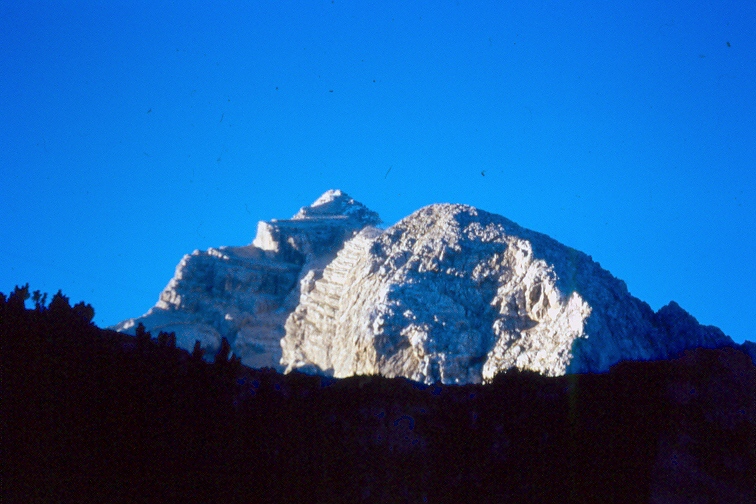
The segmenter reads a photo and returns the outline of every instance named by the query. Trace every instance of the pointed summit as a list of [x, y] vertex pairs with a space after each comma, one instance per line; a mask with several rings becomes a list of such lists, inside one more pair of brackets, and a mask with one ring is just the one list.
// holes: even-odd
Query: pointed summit
[[259, 221], [253, 245], [264, 250], [283, 253], [289, 258], [291, 252], [308, 256], [334, 253], [342, 246], [344, 241], [350, 238], [361, 229], [368, 226], [376, 226], [382, 222], [378, 214], [352, 198], [339, 189], [326, 191], [312, 205], [303, 207], [290, 219], [286, 220]]
[[181, 260], [173, 277], [160, 295], [158, 303], [144, 316], [124, 321], [116, 326], [116, 330], [133, 333], [137, 323], [141, 322], [150, 331], [175, 332], [179, 347], [191, 350], [198, 340], [209, 358], [219, 350], [223, 338], [227, 339], [234, 354], [241, 357], [244, 364], [255, 367], [272, 367], [283, 371], [280, 362], [282, 351], [280, 342], [284, 335], [284, 322], [295, 306], [300, 294], [300, 283], [307, 277], [306, 284], [320, 278], [323, 268], [330, 263], [346, 241], [365, 228], [381, 222], [379, 215], [339, 190], [328, 190], [310, 206], [303, 207], [292, 219], [259, 221], [253, 244], [240, 247], [224, 247], [194, 252]]
[[292, 217], [292, 220], [298, 220], [314, 218], [348, 218], [357, 221], [363, 226], [369, 225], [374, 226], [380, 224], [381, 220], [378, 214], [352, 198], [349, 195], [338, 189], [331, 189], [322, 194], [312, 205], [301, 208], [297, 214]]

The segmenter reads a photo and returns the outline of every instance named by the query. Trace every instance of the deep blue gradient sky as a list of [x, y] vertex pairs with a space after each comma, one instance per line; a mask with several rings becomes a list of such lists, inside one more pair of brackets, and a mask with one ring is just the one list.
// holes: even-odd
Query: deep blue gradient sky
[[339, 188], [381, 214], [387, 226], [428, 203], [463, 202], [504, 216], [587, 253], [628, 284], [629, 290], [656, 309], [674, 299], [703, 323], [719, 326], [737, 341], [756, 338], [756, 9], [753, 1], [649, 2], [619, 7], [617, 2], [534, 3], [447, 1], [385, 1], [376, 6], [346, 0], [225, 2], [187, 7], [187, 2], [158, 6], [161, 2], [0, 2], [0, 292], [19, 284], [91, 303], [102, 327], [142, 314], [154, 304], [182, 255], [195, 249], [251, 243], [258, 219], [287, 218], [330, 188]]

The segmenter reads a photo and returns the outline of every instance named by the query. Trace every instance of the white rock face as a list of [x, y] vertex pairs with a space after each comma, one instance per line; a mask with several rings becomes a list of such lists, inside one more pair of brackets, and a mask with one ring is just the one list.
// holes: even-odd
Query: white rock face
[[717, 328], [702, 326], [674, 302], [654, 313], [646, 303], [630, 295], [624, 282], [617, 279], [586, 255], [499, 216], [467, 206], [444, 204], [425, 207], [384, 231], [373, 226], [380, 224], [378, 215], [340, 191], [328, 191], [310, 206], [302, 208], [292, 219], [259, 223], [253, 244], [241, 247], [222, 247], [184, 256], [156, 305], [144, 316], [122, 322], [115, 329], [131, 333], [140, 321], [153, 333], [175, 331], [178, 345], [191, 350], [197, 340], [213, 355], [224, 336], [245, 365], [320, 373], [343, 377], [359, 374], [402, 376], [422, 382], [473, 383], [490, 380], [498, 372], [512, 368], [526, 369], [549, 375], [607, 370], [620, 360], [648, 360], [666, 358], [687, 348], [732, 345], [732, 341]]
[[253, 367], [272, 367], [280, 370], [281, 346], [286, 318], [295, 307], [299, 297], [298, 287], [301, 277], [317, 278], [344, 242], [363, 227], [380, 223], [379, 216], [340, 191], [328, 191], [309, 207], [304, 207], [290, 220], [275, 220], [259, 223], [256, 237], [251, 245], [239, 247], [223, 247], [195, 252], [182, 258], [173, 277], [160, 295], [159, 302], [142, 317], [127, 320], [115, 326], [116, 330], [132, 333], [139, 322], [155, 335], [158, 331], [175, 332], [178, 346], [191, 350], [197, 340], [211, 354], [217, 352], [222, 336], [228, 339], [235, 354], [241, 357], [244, 364]]
[[[299, 369], [342, 377], [358, 374], [403, 376], [422, 382], [467, 383], [489, 380], [500, 371], [512, 368], [526, 369], [557, 376], [568, 372], [603, 371], [620, 360], [662, 358], [676, 351], [695, 346], [714, 346], [730, 340], [717, 329], [701, 327], [674, 303], [654, 314], [648, 305], [630, 295], [624, 283], [611, 275], [585, 254], [565, 246], [544, 235], [525, 229], [502, 217], [467, 206], [443, 204], [425, 207], [383, 232], [369, 227], [347, 242], [334, 261], [326, 267], [320, 279], [308, 278], [301, 286], [299, 304], [286, 322], [282, 362], [288, 371]], [[675, 333], [672, 320], [685, 326]]]

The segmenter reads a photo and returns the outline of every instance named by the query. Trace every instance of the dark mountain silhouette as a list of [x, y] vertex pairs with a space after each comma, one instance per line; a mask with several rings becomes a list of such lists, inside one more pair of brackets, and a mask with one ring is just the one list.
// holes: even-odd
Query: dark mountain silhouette
[[[140, 328], [133, 337], [93, 326], [94, 309], [83, 302], [72, 306], [61, 292], [48, 303], [41, 293], [30, 295], [28, 285], [0, 298], [0, 359], [2, 363], [2, 502], [472, 502], [754, 502], [756, 435], [756, 369], [750, 358], [737, 348], [688, 350], [675, 360], [615, 364], [608, 373], [545, 377], [529, 371], [510, 371], [496, 376], [488, 385], [424, 385], [402, 378], [359, 376], [340, 379], [243, 367], [225, 342], [212, 363], [204, 360], [200, 346], [191, 353], [175, 347], [175, 336], [167, 332], [154, 336]], [[24, 307], [31, 296], [34, 308]]]

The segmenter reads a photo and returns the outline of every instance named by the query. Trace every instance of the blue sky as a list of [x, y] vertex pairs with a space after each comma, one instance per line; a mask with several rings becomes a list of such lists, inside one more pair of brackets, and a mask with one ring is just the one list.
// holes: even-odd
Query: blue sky
[[756, 338], [756, 236], [756, 5], [752, 2], [643, 2], [626, 7], [613, 2], [535, 2], [385, 1], [373, 6], [353, 1], [168, 3], [164, 2], [30, 2], [0, 2], [0, 203], [4, 211], [0, 232], [0, 292], [19, 284], [89, 302], [96, 308], [95, 322], [103, 326], [142, 314], [153, 305], [183, 254], [210, 246], [250, 244], [259, 219], [287, 218], [330, 188], [340, 188], [381, 214], [387, 226], [430, 202], [460, 202], [495, 212], [589, 254], [656, 310], [673, 298], [701, 322], [718, 326], [737, 341]]

